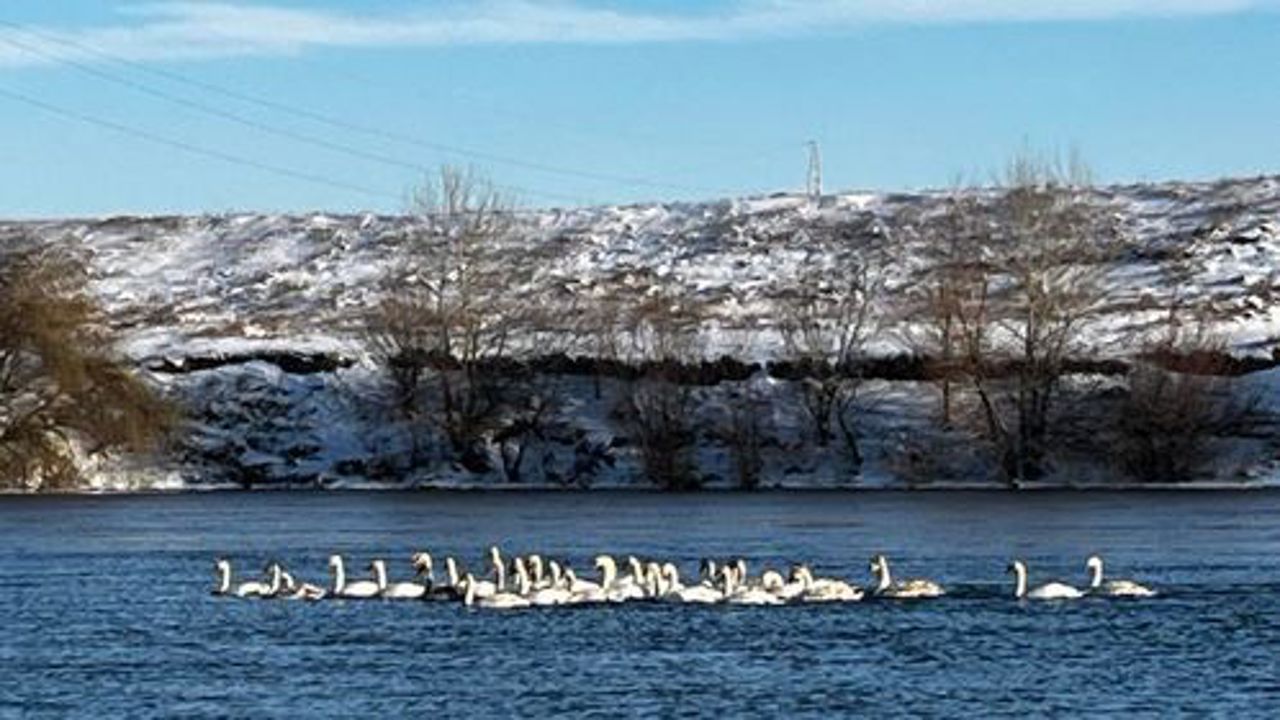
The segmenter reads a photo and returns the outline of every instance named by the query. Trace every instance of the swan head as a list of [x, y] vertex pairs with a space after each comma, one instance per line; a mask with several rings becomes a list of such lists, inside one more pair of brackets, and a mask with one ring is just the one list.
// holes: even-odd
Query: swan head
[[1095, 554], [1088, 557], [1086, 561], [1086, 569], [1093, 570], [1101, 571], [1103, 567], [1103, 560], [1099, 555]]
[[228, 559], [223, 557], [219, 557], [215, 559], [214, 565], [215, 569], [221, 572], [230, 572], [230, 563]]
[[491, 561], [494, 565], [499, 566], [502, 564], [502, 557], [498, 547], [492, 545], [489, 549], [489, 553]]
[[870, 568], [871, 572], [876, 573], [880, 572], [881, 568], [887, 563], [886, 557], [882, 554], [877, 554], [870, 559]]
[[429, 552], [415, 552], [411, 557], [411, 563], [416, 569], [423, 570], [430, 570], [433, 566], [433, 559]]
[[781, 574], [773, 570], [766, 570], [761, 577], [761, 585], [765, 590], [772, 591], [781, 590], [784, 584]]
[[330, 568], [336, 568], [341, 567], [343, 563], [341, 555], [333, 554], [328, 558], [328, 564]]

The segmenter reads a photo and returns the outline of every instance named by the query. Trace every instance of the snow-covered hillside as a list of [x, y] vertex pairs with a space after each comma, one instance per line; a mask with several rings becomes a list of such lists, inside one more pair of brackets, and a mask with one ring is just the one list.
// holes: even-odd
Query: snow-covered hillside
[[[247, 214], [0, 223], [0, 239], [71, 240], [91, 258], [95, 289], [124, 333], [132, 358], [203, 355], [246, 347], [355, 351], [359, 319], [381, 291], [377, 284], [414, 226], [407, 217], [310, 215], [288, 216]], [[643, 294], [666, 288], [698, 302], [713, 328], [768, 328], [776, 317], [770, 301], [792, 288], [807, 265], [834, 266], [876, 237], [895, 232], [904, 212], [925, 210], [941, 200], [940, 194], [850, 194], [824, 197], [819, 207], [796, 195], [691, 204], [641, 205], [526, 214], [511, 257], [537, 266], [531, 280], [511, 292], [551, 304], [614, 294]], [[1280, 334], [1280, 310], [1270, 297], [1280, 286], [1280, 178], [1203, 183], [1169, 183], [1105, 188], [1095, 196], [1120, 219], [1133, 246], [1109, 275], [1118, 326], [1140, 321], [1129, 302], [1147, 299], [1156, 306], [1172, 289], [1160, 271], [1175, 258], [1191, 271], [1177, 289], [1184, 298], [1211, 299], [1220, 321], [1217, 328], [1239, 353], [1269, 353]], [[886, 303], [894, 303], [894, 290], [909, 284], [922, 262], [907, 243], [893, 268]], [[749, 351], [762, 360], [774, 349], [766, 332]]]
[[[362, 347], [361, 320], [383, 291], [379, 284], [416, 226], [409, 217], [233, 214], [192, 217], [141, 217], [0, 223], [4, 243], [67, 241], [89, 260], [93, 287], [123, 339], [126, 355], [174, 393], [198, 400], [202, 415], [195, 419], [197, 453], [188, 451], [185, 466], [135, 473], [145, 484], [163, 476], [170, 485], [203, 478], [198, 463], [228, 462], [236, 473], [256, 467], [262, 478], [340, 484], [368, 480], [370, 457], [398, 440], [363, 422], [351, 394], [374, 393], [376, 372]], [[889, 321], [874, 345], [883, 355], [902, 353], [911, 334], [900, 300], [925, 263], [906, 220], [940, 207], [943, 194], [833, 194], [816, 203], [795, 194], [700, 203], [657, 204], [524, 213], [507, 253], [533, 270], [527, 281], [510, 288], [511, 294], [544, 308], [575, 308], [596, 298], [668, 293], [696, 303], [704, 319], [707, 356], [730, 353], [750, 362], [775, 359], [780, 351], [775, 303], [817, 268], [836, 268], [871, 245], [890, 241], [896, 249], [879, 311]], [[1280, 223], [1280, 178], [1262, 178], [1208, 183], [1159, 183], [1101, 188], [1092, 197], [1121, 223], [1128, 247], [1107, 271], [1109, 311], [1091, 330], [1090, 345], [1095, 356], [1123, 355], [1130, 350], [1114, 341], [1159, 317], [1171, 296], [1212, 308], [1215, 331], [1237, 355], [1272, 357], [1280, 341]], [[577, 398], [582, 426], [566, 431], [565, 447], [609, 446], [608, 409]], [[904, 384], [880, 405], [884, 428], [902, 429], [903, 420], [921, 412], [920, 391]], [[818, 463], [806, 461], [777, 470], [772, 480], [795, 485], [844, 483]], [[341, 365], [306, 374], [257, 360], [269, 355], [322, 354]], [[892, 484], [887, 450], [854, 482]], [[435, 470], [395, 482], [458, 482], [457, 473]], [[604, 483], [633, 483], [635, 471], [603, 473]], [[119, 467], [98, 474], [100, 483], [123, 484]], [[572, 450], [555, 450], [550, 464], [573, 464]], [[210, 366], [193, 372], [171, 372], [192, 362]], [[892, 445], [891, 433], [876, 437], [877, 445]]]

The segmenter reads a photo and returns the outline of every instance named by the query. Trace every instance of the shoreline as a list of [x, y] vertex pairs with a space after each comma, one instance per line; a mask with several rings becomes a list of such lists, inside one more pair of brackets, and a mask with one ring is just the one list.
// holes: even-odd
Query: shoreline
[[80, 489], [36, 492], [0, 490], [0, 500], [10, 498], [91, 497], [144, 497], [202, 495], [296, 494], [301, 495], [451, 494], [498, 495], [521, 494], [556, 494], [577, 495], [598, 494], [678, 496], [833, 494], [958, 493], [984, 493], [1031, 494], [1056, 492], [1067, 493], [1171, 493], [1262, 492], [1280, 490], [1280, 485], [1263, 482], [1231, 483], [1207, 482], [1203, 483], [1113, 484], [1035, 485], [1016, 488], [979, 483], [902, 487], [877, 486], [855, 487], [761, 487], [756, 489], [722, 488], [676, 491], [639, 487], [567, 488], [547, 486], [470, 486], [370, 487], [332, 489], [310, 488], [270, 488], [248, 489], [223, 487], [171, 489], [107, 490]]

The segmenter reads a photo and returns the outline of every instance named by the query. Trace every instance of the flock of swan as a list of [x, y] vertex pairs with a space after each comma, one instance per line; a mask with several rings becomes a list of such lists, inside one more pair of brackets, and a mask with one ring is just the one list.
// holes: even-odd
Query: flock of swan
[[[925, 579], [895, 580], [885, 555], [877, 555], [869, 561], [874, 583], [864, 588], [841, 579], [815, 576], [806, 564], [793, 565], [787, 577], [772, 569], [752, 577], [743, 558], [728, 561], [702, 560], [698, 583], [684, 584], [674, 562], [643, 561], [630, 555], [621, 574], [615, 558], [601, 554], [594, 559], [598, 580], [580, 579], [569, 565], [534, 554], [505, 559], [497, 546], [489, 549], [490, 572], [483, 580], [464, 570], [453, 557], [445, 557], [445, 578], [437, 581], [432, 555], [422, 551], [411, 556], [413, 580], [390, 581], [385, 560], [375, 559], [369, 564], [371, 578], [350, 580], [341, 554], [328, 558], [333, 583], [326, 587], [299, 581], [278, 562], [269, 563], [262, 579], [235, 584], [229, 559], [216, 559], [217, 585], [213, 594], [245, 598], [326, 599], [452, 600], [476, 607], [500, 609], [636, 601], [661, 601], [702, 604], [775, 605], [794, 603], [854, 602], [868, 597], [906, 599], [938, 598], [947, 592], [939, 583]], [[1148, 597], [1157, 594], [1150, 588], [1131, 580], [1104, 580], [1102, 557], [1093, 554], [1085, 563], [1091, 580], [1083, 589], [1056, 580], [1029, 588], [1027, 564], [1016, 559], [1007, 570], [1015, 576], [1014, 598], [1033, 600], [1066, 600], [1089, 596]]]

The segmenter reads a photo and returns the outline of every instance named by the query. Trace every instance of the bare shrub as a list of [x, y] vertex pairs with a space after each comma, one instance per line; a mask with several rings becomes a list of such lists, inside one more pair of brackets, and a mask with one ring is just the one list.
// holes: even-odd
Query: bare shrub
[[106, 326], [100, 309], [86, 291], [86, 269], [74, 256], [58, 248], [37, 248], [14, 252], [0, 259], [0, 375], [0, 486], [30, 489], [70, 488], [80, 480], [75, 460], [76, 449], [92, 454], [118, 450], [139, 452], [154, 449], [176, 423], [177, 411], [130, 372], [113, 351], [114, 338]]
[[1140, 362], [1133, 367], [1128, 378], [1128, 392], [1118, 410], [1117, 457], [1122, 468], [1129, 476], [1141, 482], [1184, 482], [1198, 478], [1208, 467], [1214, 456], [1213, 441], [1220, 436], [1248, 431], [1257, 421], [1258, 397], [1241, 394], [1237, 379], [1230, 374], [1230, 359], [1225, 343], [1211, 335], [1207, 323], [1202, 321], [1189, 328], [1179, 325], [1172, 313], [1164, 336], [1148, 343]]
[[717, 427], [717, 433], [726, 445], [733, 481], [739, 489], [756, 489], [760, 484], [764, 468], [763, 445], [769, 431], [768, 422], [771, 402], [758, 387], [748, 381], [728, 391], [725, 400], [724, 411]]
[[633, 362], [644, 370], [640, 376], [627, 381], [619, 413], [626, 431], [637, 447], [646, 477], [657, 486], [667, 490], [685, 490], [697, 488], [701, 483], [694, 455], [697, 436], [693, 418], [697, 407], [694, 389], [683, 381], [680, 375], [684, 363], [697, 357], [698, 337], [698, 315], [666, 295], [658, 295], [634, 309], [629, 322], [629, 348]]

